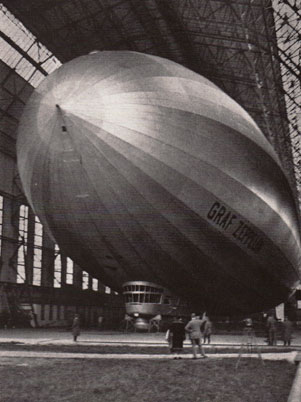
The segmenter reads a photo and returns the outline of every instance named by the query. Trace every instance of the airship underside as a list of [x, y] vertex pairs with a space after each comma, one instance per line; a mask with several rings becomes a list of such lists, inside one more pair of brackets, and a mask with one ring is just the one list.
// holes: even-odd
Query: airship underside
[[123, 283], [130, 281], [148, 281], [164, 286], [176, 294], [217, 312], [247, 312], [260, 311], [284, 301], [298, 285], [300, 276], [300, 242], [297, 213], [291, 189], [274, 151], [250, 116], [235, 102], [208, 80], [173, 62], [158, 57], [132, 52], [101, 52], [80, 57], [64, 65], [46, 78], [34, 93], [26, 107], [20, 124], [17, 147], [19, 170], [25, 193], [32, 207], [61, 249], [83, 268], [117, 291], [121, 291]]

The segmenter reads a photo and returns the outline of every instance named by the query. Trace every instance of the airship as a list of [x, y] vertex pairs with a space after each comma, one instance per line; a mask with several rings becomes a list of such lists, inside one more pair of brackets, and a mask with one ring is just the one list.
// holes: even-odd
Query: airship
[[125, 292], [128, 298], [127, 303], [138, 306], [164, 303], [162, 298], [170, 294], [212, 313], [225, 314], [245, 314], [266, 310], [286, 300], [300, 283], [300, 238], [297, 209], [289, 182], [274, 150], [254, 121], [245, 110], [208, 79], [172, 61], [151, 55], [129, 51], [101, 51], [82, 56], [66, 63], [47, 77], [34, 92], [26, 106], [19, 127], [17, 145], [18, 168], [25, 194], [32, 208], [59, 247], [83, 269], [117, 292]]

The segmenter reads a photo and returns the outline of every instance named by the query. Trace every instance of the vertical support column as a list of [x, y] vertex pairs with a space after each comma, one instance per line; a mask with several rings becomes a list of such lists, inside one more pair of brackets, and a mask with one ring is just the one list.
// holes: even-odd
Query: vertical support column
[[2, 247], [2, 263], [0, 273], [0, 280], [7, 282], [16, 282], [17, 278], [17, 265], [18, 243], [18, 230], [19, 214], [18, 203], [12, 199], [4, 197], [3, 204], [3, 208]]
[[27, 246], [25, 258], [25, 265], [26, 283], [28, 284], [32, 284], [33, 282], [33, 270], [34, 248], [34, 242], [35, 220], [35, 216], [31, 208], [29, 208], [28, 215], [27, 239]]
[[101, 293], [105, 293], [105, 285], [103, 285], [100, 281], [99, 279], [98, 281], [98, 292]]
[[73, 286], [77, 288], [82, 289], [82, 271], [81, 267], [74, 263], [73, 272]]
[[89, 273], [88, 280], [88, 288], [89, 290], [93, 290], [93, 278]]
[[66, 282], [67, 266], [67, 259], [66, 255], [62, 252], [61, 253], [61, 286], [62, 288], [65, 284], [66, 286]]
[[43, 230], [42, 251], [42, 260], [41, 285], [44, 286], [53, 287], [54, 285], [54, 247], [55, 247], [54, 243], [45, 230]]

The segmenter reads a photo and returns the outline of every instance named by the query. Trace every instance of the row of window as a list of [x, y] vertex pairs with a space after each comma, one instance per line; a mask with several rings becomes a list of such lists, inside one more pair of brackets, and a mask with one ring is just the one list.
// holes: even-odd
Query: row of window
[[50, 73], [60, 66], [61, 62], [44, 46], [38, 42], [36, 37], [29, 31], [23, 25], [13, 14], [9, 12], [7, 8], [0, 4], [0, 19], [1, 31], [5, 33], [8, 37], [12, 38], [15, 43], [24, 49], [28, 49], [27, 52], [32, 60], [30, 61], [13, 47], [8, 44], [6, 40], [0, 38], [1, 55], [1, 59], [34, 87], [37, 87], [39, 83], [43, 80], [44, 76], [36, 67], [33, 63], [35, 62], [42, 66], [44, 70]]
[[[19, 211], [18, 233], [19, 233], [18, 241], [19, 243], [17, 255], [17, 283], [24, 283], [26, 275], [25, 270], [25, 263], [27, 252], [28, 231], [29, 213], [29, 207], [25, 205], [21, 205]], [[32, 284], [39, 286], [41, 285], [42, 264], [43, 242], [43, 227], [37, 216], [34, 220], [34, 227], [33, 244], [34, 242], [33, 253], [32, 280]], [[62, 264], [60, 252], [58, 245], [55, 245], [54, 275], [53, 282], [53, 287], [60, 287], [64, 279], [66, 284], [73, 284], [74, 266], [73, 261], [68, 257], [66, 261], [66, 277], [67, 278], [62, 278]], [[0, 195], [0, 253], [2, 250], [2, 237], [3, 215], [3, 197]], [[83, 270], [82, 275], [82, 289], [89, 289], [89, 274]], [[98, 290], [98, 280], [94, 278], [91, 278], [92, 289], [96, 291]], [[106, 293], [111, 293], [110, 288], [106, 287], [105, 290]]]
[[[71, 306], [51, 304], [43, 304], [34, 306], [37, 318], [42, 321], [61, 320], [69, 320], [73, 318], [75, 311], [75, 307]], [[82, 319], [90, 317], [96, 313], [95, 309], [92, 310], [91, 307], [81, 307], [80, 312], [77, 311], [80, 315]]]
[[136, 293], [134, 294], [126, 294], [125, 297], [125, 302], [128, 303], [154, 303], [159, 304], [161, 301], [161, 295], [157, 294], [140, 293]]
[[168, 295], [164, 297], [158, 294], [138, 293], [134, 293], [130, 294], [125, 294], [125, 302], [128, 303], [151, 303], [162, 304], [166, 304], [170, 305], [171, 303], [171, 299]]
[[124, 292], [148, 292], [152, 293], [161, 294], [163, 293], [163, 289], [161, 288], [157, 288], [149, 286], [143, 285], [128, 285], [124, 286]]
[[47, 320], [51, 320], [55, 319], [59, 320], [63, 320], [67, 319], [67, 310], [66, 306], [54, 305], [47, 305], [48, 309], [46, 315], [45, 307], [42, 303], [41, 307], [40, 318], [42, 321]]

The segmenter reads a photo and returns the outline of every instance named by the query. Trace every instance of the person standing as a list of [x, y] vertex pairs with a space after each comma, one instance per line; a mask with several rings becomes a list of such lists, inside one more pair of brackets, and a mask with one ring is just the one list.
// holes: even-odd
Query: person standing
[[183, 351], [183, 343], [185, 339], [185, 326], [181, 317], [177, 317], [172, 323], [169, 328], [169, 337], [170, 347], [171, 353], [175, 353], [175, 359], [181, 359], [180, 355]]
[[275, 318], [274, 315], [269, 315], [269, 317], [267, 319], [268, 340], [268, 343], [270, 346], [278, 344], [277, 343], [276, 337], [277, 329], [277, 323]]
[[204, 324], [203, 335], [203, 339], [204, 345], [206, 342], [207, 341], [209, 345], [211, 341], [212, 327], [212, 323], [209, 317], [207, 316], [205, 321]]
[[198, 348], [203, 358], [207, 357], [204, 352], [203, 349], [201, 339], [202, 334], [201, 333], [201, 327], [204, 322], [203, 318], [202, 320], [198, 318], [192, 318], [188, 323], [185, 328], [186, 332], [188, 332], [191, 341], [193, 354], [193, 358], [197, 360], [197, 352]]
[[245, 329], [250, 331], [253, 330], [253, 322], [252, 318], [246, 318], [244, 321], [244, 327]]
[[284, 319], [283, 326], [283, 338], [284, 346], [290, 346], [291, 344], [291, 340], [292, 336], [293, 326], [292, 322], [287, 318], [289, 317], [285, 317]]
[[98, 328], [99, 329], [101, 329], [103, 322], [103, 316], [101, 315], [99, 315], [97, 320]]
[[77, 338], [80, 334], [80, 325], [79, 314], [75, 314], [72, 325], [72, 327], [73, 341], [76, 342], [77, 340]]
[[149, 327], [148, 331], [151, 332], [153, 330], [155, 330], [155, 332], [159, 332], [160, 330], [160, 324], [162, 320], [162, 318], [161, 314], [159, 314], [157, 315], [151, 319], [149, 323]]

